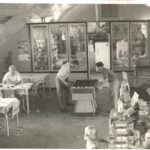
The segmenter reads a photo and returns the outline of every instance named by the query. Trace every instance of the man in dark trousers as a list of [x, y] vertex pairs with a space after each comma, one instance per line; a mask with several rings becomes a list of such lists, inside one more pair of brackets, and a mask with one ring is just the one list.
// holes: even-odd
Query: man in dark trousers
[[102, 62], [98, 62], [97, 64], [96, 62], [96, 65], [98, 69], [99, 72], [101, 72], [104, 79], [104, 85], [107, 81], [108, 82], [110, 83], [111, 95], [113, 98], [114, 103], [114, 107], [117, 109], [119, 94], [119, 90], [120, 84], [119, 80], [117, 76], [112, 70], [105, 68], [103, 63]]
[[68, 98], [67, 95], [69, 90], [67, 89], [69, 88], [71, 84], [68, 80], [68, 79], [70, 75], [70, 63], [69, 63], [66, 61], [64, 61], [63, 64], [58, 72], [56, 76], [56, 87], [58, 99], [60, 110], [63, 112], [67, 112], [67, 110], [66, 106], [68, 101], [67, 102]]

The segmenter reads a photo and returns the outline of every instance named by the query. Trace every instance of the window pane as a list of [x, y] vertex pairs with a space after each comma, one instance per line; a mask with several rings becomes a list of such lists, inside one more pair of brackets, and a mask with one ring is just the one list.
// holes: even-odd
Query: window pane
[[[88, 54], [90, 57], [88, 59], [90, 68], [89, 66], [89, 68], [91, 72], [90, 74], [96, 71], [96, 68], [95, 63], [100, 62], [98, 61], [103, 61], [105, 67], [110, 68], [110, 48], [109, 44], [110, 42], [109, 38], [110, 32], [110, 23], [108, 22], [88, 22], [87, 24], [87, 28], [88, 34], [87, 32], [88, 48]], [[106, 53], [107, 59], [103, 56], [105, 56]], [[102, 47], [104, 48], [101, 48]]]
[[47, 26], [44, 26], [40, 25], [38, 26], [31, 26], [31, 32], [32, 48], [32, 54], [33, 66], [33, 70], [36, 71], [47, 71], [51, 68], [49, 66], [48, 55], [48, 47], [47, 32], [48, 34]]
[[68, 60], [67, 47], [67, 25], [65, 24], [50, 24], [49, 27], [50, 46], [51, 52], [52, 70], [58, 70], [61, 66], [64, 60]]
[[109, 22], [88, 22], [88, 26], [87, 27], [88, 33], [98, 33], [105, 34], [109, 34], [110, 31]]
[[67, 25], [69, 26], [69, 33], [70, 49], [70, 59], [72, 67], [72, 70], [77, 71], [87, 71], [87, 60], [86, 43], [86, 24], [82, 23], [73, 23], [75, 24], [71, 24]]
[[145, 22], [132, 22], [131, 25], [130, 29], [131, 45], [131, 51], [130, 55], [131, 65], [132, 70], [134, 68], [136, 64], [136, 60], [140, 59], [138, 58], [146, 57], [148, 51], [147, 36], [147, 23]]
[[116, 23], [111, 23], [111, 41], [112, 57], [112, 64], [113, 70], [129, 70], [129, 49], [128, 45], [129, 39], [129, 23], [125, 22], [114, 22]]

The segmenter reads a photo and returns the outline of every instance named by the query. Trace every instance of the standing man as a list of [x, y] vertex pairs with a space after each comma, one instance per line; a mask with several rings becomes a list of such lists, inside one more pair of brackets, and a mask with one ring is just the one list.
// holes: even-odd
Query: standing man
[[113, 98], [114, 103], [114, 107], [117, 109], [119, 94], [119, 88], [120, 84], [119, 80], [117, 76], [113, 71], [106, 68], [105, 68], [103, 63], [102, 62], [98, 62], [97, 64], [96, 62], [96, 65], [98, 69], [102, 74], [104, 79], [104, 84], [107, 84], [105, 83], [110, 82], [111, 95]]
[[59, 106], [61, 111], [63, 112], [67, 112], [67, 108], [66, 107], [67, 103], [67, 99], [68, 89], [70, 87], [71, 83], [69, 83], [68, 78], [69, 80], [70, 70], [70, 63], [69, 63], [66, 61], [64, 61], [63, 64], [58, 72], [56, 76], [56, 87], [58, 98]]
[[12, 84], [16, 85], [21, 83], [22, 79], [20, 74], [17, 70], [16, 72], [16, 67], [14, 65], [10, 65], [12, 66], [9, 66], [9, 72], [8, 72], [4, 75], [3, 82], [5, 84]]

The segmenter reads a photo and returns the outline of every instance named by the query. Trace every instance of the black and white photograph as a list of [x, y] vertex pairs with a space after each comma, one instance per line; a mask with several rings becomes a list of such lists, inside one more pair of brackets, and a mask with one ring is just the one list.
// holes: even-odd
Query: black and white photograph
[[146, 0], [36, 0], [25, 0], [21, 1], [17, 0], [0, 0], [0, 149], [104, 149], [150, 149], [150, 45], [150, 1]]

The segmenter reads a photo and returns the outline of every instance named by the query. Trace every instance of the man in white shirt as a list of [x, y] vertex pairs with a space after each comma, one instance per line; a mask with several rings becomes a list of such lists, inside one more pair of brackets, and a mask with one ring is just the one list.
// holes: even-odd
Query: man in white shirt
[[17, 85], [15, 84], [20, 84], [22, 80], [21, 77], [20, 73], [17, 71], [16, 72], [16, 67], [14, 65], [10, 65], [12, 66], [9, 66], [9, 72], [8, 72], [4, 75], [3, 82], [5, 84], [12, 84]]
[[68, 88], [69, 88], [71, 84], [68, 80], [70, 73], [70, 63], [67, 63], [67, 61], [64, 61], [63, 64], [58, 72], [56, 76], [56, 87], [58, 98], [60, 109], [63, 112], [67, 112], [66, 106], [67, 100], [67, 96]]

